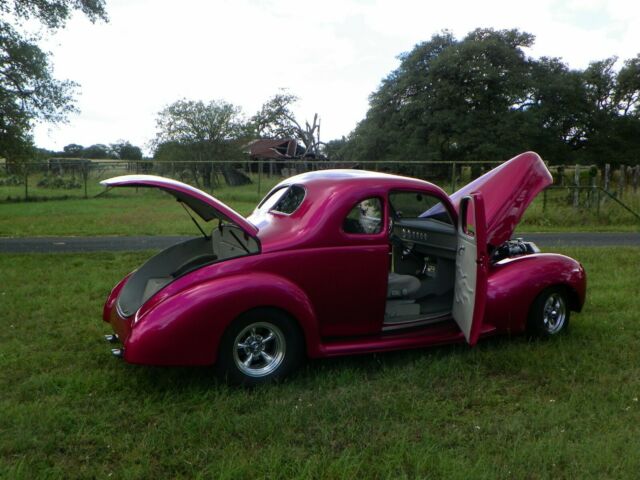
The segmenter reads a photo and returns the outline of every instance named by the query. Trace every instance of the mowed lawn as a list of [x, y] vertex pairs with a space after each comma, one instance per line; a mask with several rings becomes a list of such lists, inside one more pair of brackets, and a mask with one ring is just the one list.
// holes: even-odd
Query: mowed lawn
[[[80, 198], [31, 202], [0, 202], [0, 237], [67, 236], [132, 235], [176, 235], [197, 234], [196, 227], [171, 195], [156, 190], [123, 188], [110, 191], [107, 195], [85, 199]], [[518, 227], [518, 232], [607, 231], [640, 231], [640, 220], [612, 200], [603, 201], [599, 211], [594, 207], [577, 209], [573, 208], [565, 190], [555, 190], [548, 194], [545, 209], [543, 195], [539, 195], [528, 209]], [[261, 179], [260, 192], [256, 183], [239, 187], [222, 187], [213, 191], [213, 195], [245, 216], [250, 214], [261, 199], [280, 179], [273, 177]], [[628, 193], [624, 200], [635, 212], [640, 212], [640, 195]], [[92, 195], [99, 193], [93, 190]]]
[[[174, 235], [197, 234], [197, 230], [184, 210], [171, 195], [154, 189], [140, 188], [137, 192], [132, 188], [112, 189], [107, 195], [85, 199], [73, 199], [30, 202], [8, 202], [0, 203], [0, 237], [69, 236], [131, 235]], [[213, 195], [245, 216], [251, 213], [259, 201], [280, 179], [263, 179], [259, 193], [256, 183], [238, 187], [222, 187], [214, 191]]]
[[640, 290], [638, 282], [640, 248], [575, 248], [562, 251], [583, 261], [589, 276], [588, 300], [584, 312], [573, 317], [569, 334], [547, 341], [528, 341], [525, 337], [488, 339], [472, 349], [463, 345], [309, 362], [286, 383], [248, 390], [218, 384], [210, 368], [157, 368], [128, 365], [108, 355], [110, 346], [100, 338], [110, 330], [100, 319], [102, 304], [113, 283], [146, 258], [146, 254], [34, 255], [0, 255], [0, 478], [434, 478], [637, 478], [640, 467]]

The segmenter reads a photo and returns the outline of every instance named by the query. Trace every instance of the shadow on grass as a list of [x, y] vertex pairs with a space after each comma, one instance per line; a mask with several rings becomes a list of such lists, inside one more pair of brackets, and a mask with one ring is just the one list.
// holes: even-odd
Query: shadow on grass
[[[458, 363], [462, 365], [476, 363], [483, 354], [497, 351], [506, 351], [515, 347], [523, 347], [531, 342], [525, 335], [515, 337], [499, 336], [484, 339], [475, 347], [471, 348], [465, 344], [453, 344], [406, 350], [345, 356], [323, 359], [309, 359], [287, 378], [277, 383], [260, 386], [250, 390], [309, 387], [315, 385], [321, 385], [329, 382], [337, 385], [350, 383], [360, 380], [373, 380], [377, 377], [416, 363], [420, 365], [444, 361]], [[234, 389], [247, 390], [240, 387], [230, 386], [216, 375], [214, 366], [179, 367], [158, 367], [138, 365], [129, 365], [122, 362], [122, 371], [117, 374], [127, 375], [137, 388], [150, 392], [162, 393], [181, 391], [193, 393], [208, 391], [212, 389]]]

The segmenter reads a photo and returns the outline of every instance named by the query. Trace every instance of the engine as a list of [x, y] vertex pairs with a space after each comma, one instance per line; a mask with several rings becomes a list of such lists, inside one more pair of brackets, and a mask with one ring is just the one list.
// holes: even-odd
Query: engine
[[540, 249], [532, 242], [526, 242], [521, 238], [517, 238], [505, 242], [492, 251], [490, 256], [492, 264], [498, 262], [506, 258], [536, 253], [540, 253]]

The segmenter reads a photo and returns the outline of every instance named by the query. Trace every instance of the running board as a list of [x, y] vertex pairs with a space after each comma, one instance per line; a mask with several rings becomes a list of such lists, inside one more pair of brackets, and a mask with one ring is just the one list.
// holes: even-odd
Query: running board
[[[318, 356], [323, 357], [371, 353], [432, 346], [454, 343], [465, 343], [465, 337], [456, 324], [452, 321], [441, 323], [420, 331], [413, 330], [405, 332], [389, 333], [346, 340], [341, 340], [321, 345]], [[492, 325], [482, 325], [480, 336], [484, 337], [496, 333], [496, 328]]]
[[416, 315], [393, 317], [389, 317], [385, 316], [385, 320], [383, 324], [382, 331], [384, 332], [407, 328], [429, 325], [451, 319], [451, 311], [446, 311], [444, 312], [436, 313], [425, 315]]

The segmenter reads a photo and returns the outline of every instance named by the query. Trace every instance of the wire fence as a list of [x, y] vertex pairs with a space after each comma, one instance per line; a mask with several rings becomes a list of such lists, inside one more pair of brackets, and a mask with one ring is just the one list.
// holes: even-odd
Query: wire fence
[[[99, 182], [115, 176], [130, 174], [151, 174], [172, 178], [192, 185], [214, 195], [219, 191], [243, 185], [243, 192], [253, 190], [258, 199], [280, 180], [296, 174], [310, 171], [339, 168], [357, 168], [399, 174], [425, 179], [453, 192], [501, 163], [496, 161], [478, 162], [381, 161], [339, 162], [308, 160], [282, 161], [271, 160], [238, 162], [234, 161], [169, 161], [147, 160], [135, 161], [53, 158], [46, 161], [0, 165], [0, 202], [40, 201], [62, 199], [87, 199], [104, 195], [105, 189]], [[638, 192], [640, 177], [640, 165], [631, 166], [619, 165], [613, 168], [608, 164], [601, 168], [594, 166], [549, 166], [555, 182], [536, 201], [536, 208], [544, 214], [568, 207], [574, 210], [586, 210], [597, 218], [607, 214], [612, 208], [639, 220], [640, 196]], [[117, 194], [136, 194], [135, 190]]]

